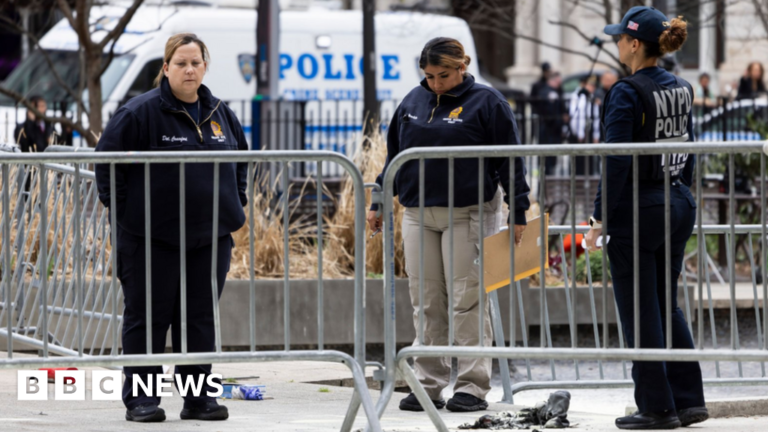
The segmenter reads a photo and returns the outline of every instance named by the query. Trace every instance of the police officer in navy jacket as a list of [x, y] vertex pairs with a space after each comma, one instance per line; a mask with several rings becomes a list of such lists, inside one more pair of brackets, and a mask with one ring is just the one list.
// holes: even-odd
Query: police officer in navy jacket
[[[114, 114], [98, 143], [97, 151], [197, 151], [248, 150], [243, 130], [233, 112], [201, 83], [209, 60], [209, 54], [204, 43], [193, 34], [178, 34], [170, 37], [166, 45], [163, 69], [158, 76], [159, 87], [132, 99]], [[213, 244], [213, 196], [219, 194], [219, 207], [216, 280], [220, 296], [229, 268], [233, 241], [230, 234], [243, 226], [245, 219], [243, 208], [246, 204], [247, 163], [220, 163], [219, 190], [214, 190], [213, 163], [186, 163], [185, 167], [187, 334], [188, 352], [213, 352], [215, 344], [211, 267]], [[116, 205], [117, 235], [117, 275], [121, 282], [125, 300], [122, 335], [123, 354], [146, 354], [146, 311], [145, 220], [144, 164], [116, 164], [115, 190], [110, 189], [110, 166], [102, 163], [95, 168], [100, 201], [110, 207], [112, 194], [116, 194]], [[173, 352], [181, 352], [179, 164], [152, 164], [150, 171], [152, 322], [153, 353], [164, 353], [167, 331], [171, 327]], [[216, 391], [208, 382], [212, 365], [177, 365], [175, 373], [180, 374], [182, 380], [205, 381], [200, 395], [187, 394], [180, 418], [199, 420], [226, 420], [229, 412], [206, 393]], [[156, 422], [165, 420], [164, 410], [158, 407], [161, 398], [147, 395], [139, 386], [139, 395], [132, 394], [134, 381], [139, 377], [144, 382], [163, 372], [161, 367], [124, 367], [126, 377], [123, 392], [127, 421]]]
[[[408, 161], [398, 172], [395, 179], [395, 194], [406, 208], [403, 219], [403, 233], [406, 267], [414, 313], [414, 325], [419, 330], [419, 310], [424, 309], [425, 345], [448, 345], [448, 313], [453, 314], [455, 321], [455, 344], [467, 346], [491, 345], [491, 328], [487, 297], [484, 305], [480, 305], [478, 269], [474, 262], [478, 255], [478, 245], [484, 236], [495, 233], [501, 208], [501, 196], [498, 192], [499, 183], [505, 189], [505, 201], [514, 200], [515, 210], [509, 221], [519, 242], [526, 225], [525, 212], [529, 205], [523, 160], [519, 157], [515, 159], [516, 177], [510, 191], [509, 158], [484, 158], [483, 197], [478, 197], [479, 159], [455, 159], [453, 230], [454, 252], [452, 269], [448, 267], [451, 233], [449, 229], [448, 161], [444, 159], [429, 159], [425, 161], [425, 199], [424, 250], [420, 252], [419, 193], [419, 161]], [[419, 64], [427, 77], [403, 99], [392, 118], [387, 135], [387, 164], [400, 152], [413, 147], [438, 147], [480, 145], [508, 145], [520, 143], [516, 122], [509, 104], [498, 91], [478, 83], [465, 71], [469, 61], [461, 44], [454, 39], [442, 37], [428, 41], [422, 52]], [[458, 359], [458, 379], [447, 406], [440, 393], [450, 382], [451, 361], [441, 358], [416, 358], [414, 364], [415, 372], [436, 407], [457, 411], [474, 411], [487, 409], [486, 395], [490, 389], [491, 359]], [[400, 402], [400, 409], [416, 411], [424, 410], [412, 392]], [[447, 281], [453, 276], [454, 310], [448, 310]], [[382, 226], [375, 208], [368, 215], [369, 226], [375, 230]], [[479, 340], [479, 307], [485, 307], [483, 341]], [[479, 201], [483, 202], [485, 233], [479, 233]], [[424, 278], [424, 305], [419, 304], [420, 277]], [[424, 256], [424, 269], [419, 268], [420, 254]], [[382, 185], [382, 175], [376, 181]]]
[[[633, 73], [615, 84], [606, 96], [603, 121], [607, 143], [694, 141], [691, 114], [693, 90], [690, 84], [657, 66], [658, 57], [679, 50], [687, 36], [686, 24], [680, 17], [671, 20], [652, 7], [634, 7], [627, 12], [620, 24], [605, 26], [605, 33], [614, 36], [618, 46], [620, 59]], [[690, 191], [694, 162], [692, 154], [672, 154], [667, 168], [661, 155], [639, 156], [639, 187], [640, 337], [640, 348], [665, 348], [666, 331], [672, 331], [672, 348], [694, 349], [693, 340], [677, 302], [677, 280], [681, 271], [685, 246], [692, 233], [695, 221], [695, 202]], [[638, 413], [616, 419], [616, 426], [621, 429], [669, 429], [701, 422], [709, 418], [704, 399], [701, 370], [698, 362], [662, 362], [634, 361], [632, 371]], [[607, 178], [607, 190], [599, 190], [586, 241], [589, 251], [597, 249], [596, 241], [602, 233], [602, 199], [606, 200], [610, 241], [607, 245], [615, 296], [624, 332], [630, 347], [634, 346], [634, 293], [632, 156], [609, 156], [604, 171]], [[665, 169], [670, 169], [671, 273], [672, 329], [665, 329], [666, 293], [666, 276], [664, 183]]]

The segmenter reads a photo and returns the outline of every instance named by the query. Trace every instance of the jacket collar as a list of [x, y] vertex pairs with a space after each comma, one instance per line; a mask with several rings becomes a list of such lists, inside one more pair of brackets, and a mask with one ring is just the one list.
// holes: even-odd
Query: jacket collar
[[[182, 111], [183, 107], [181, 103], [173, 94], [167, 77], [163, 77], [160, 84], [160, 89], [161, 109], [171, 111]], [[213, 110], [220, 100], [214, 97], [210, 91], [206, 86], [201, 84], [198, 90], [198, 96], [203, 110], [209, 112]]]
[[[463, 81], [455, 87], [447, 92], [445, 93], [451, 96], [460, 97], [475, 84], [475, 79], [471, 74], [467, 73]], [[429, 92], [435, 94], [433, 90], [429, 86], [425, 77], [421, 82], [421, 86]]]

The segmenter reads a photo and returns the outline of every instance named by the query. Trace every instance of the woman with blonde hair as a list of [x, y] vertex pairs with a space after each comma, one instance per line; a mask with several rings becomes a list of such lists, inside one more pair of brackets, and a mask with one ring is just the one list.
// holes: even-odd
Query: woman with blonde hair
[[[96, 177], [100, 200], [108, 208], [115, 193], [117, 227], [117, 276], [121, 282], [125, 300], [123, 318], [122, 341], [124, 354], [146, 354], [147, 301], [151, 304], [152, 353], [165, 352], [166, 336], [170, 326], [174, 352], [181, 352], [181, 274], [180, 195], [179, 164], [152, 164], [150, 171], [151, 238], [145, 238], [145, 213], [144, 164], [117, 164], [115, 168], [115, 190], [110, 189], [110, 165], [96, 165]], [[206, 45], [195, 34], [183, 33], [170, 37], [166, 45], [163, 66], [156, 80], [158, 87], [129, 101], [114, 113], [98, 143], [96, 151], [160, 151], [247, 150], [248, 146], [243, 130], [233, 112], [202, 83], [210, 58]], [[187, 347], [187, 352], [213, 352], [215, 342], [212, 280], [214, 275], [220, 297], [229, 268], [233, 241], [230, 234], [245, 224], [244, 208], [246, 204], [247, 163], [219, 163], [219, 188], [214, 190], [214, 165], [210, 163], [185, 163], [185, 179]], [[211, 365], [177, 365], [176, 372], [183, 383], [203, 384], [199, 395], [186, 394], [180, 417], [184, 420], [224, 420], [228, 418], [227, 408], [218, 404], [208, 393], [217, 393], [211, 383]], [[123, 399], [126, 409], [126, 421], [156, 422], [165, 420], [165, 411], [159, 407], [161, 397], [147, 395], [139, 385], [137, 395], [133, 390], [135, 380], [156, 382], [163, 369], [159, 366], [141, 367], [126, 366]], [[152, 299], [146, 299], [145, 248], [150, 243]], [[218, 213], [217, 238], [213, 239], [213, 204], [218, 194]], [[212, 276], [212, 251], [216, 251], [217, 268]]]
[[[492, 337], [488, 299], [480, 304], [479, 266], [475, 265], [480, 240], [498, 230], [496, 214], [500, 207], [499, 183], [504, 189], [506, 202], [514, 198], [515, 210], [510, 223], [519, 242], [526, 225], [525, 212], [529, 205], [523, 160], [519, 157], [515, 159], [516, 177], [510, 191], [509, 158], [484, 158], [483, 197], [478, 197], [479, 159], [454, 159], [453, 233], [449, 229], [449, 167], [446, 159], [428, 159], [424, 161], [425, 195], [424, 206], [423, 251], [420, 244], [419, 189], [419, 161], [406, 162], [395, 177], [395, 193], [406, 208], [402, 224], [406, 267], [414, 313], [414, 325], [419, 333], [419, 314], [424, 309], [424, 345], [449, 345], [449, 313], [454, 315], [456, 346], [490, 346]], [[516, 122], [509, 104], [497, 90], [478, 83], [467, 71], [470, 60], [459, 41], [445, 37], [431, 39], [422, 50], [419, 64], [426, 78], [405, 97], [396, 110], [387, 133], [387, 165], [400, 152], [411, 147], [424, 147], [520, 144]], [[460, 358], [458, 362], [458, 378], [447, 406], [450, 411], [474, 411], [487, 409], [486, 396], [490, 389], [491, 359], [483, 358], [472, 359]], [[416, 358], [414, 364], [416, 375], [437, 408], [446, 406], [441, 394], [450, 381], [451, 364], [448, 358]], [[423, 411], [422, 407], [413, 393], [400, 402], [400, 410]], [[367, 218], [372, 230], [380, 229], [382, 220], [373, 207]], [[484, 202], [484, 233], [479, 233], [479, 201]], [[484, 309], [483, 340], [480, 339], [480, 307]], [[453, 268], [449, 268], [451, 237], [454, 242]], [[448, 289], [453, 286], [453, 310], [449, 310]], [[423, 277], [424, 305], [420, 304], [420, 281]], [[420, 268], [420, 256], [424, 256], [424, 269]], [[376, 181], [382, 185], [382, 175]]]

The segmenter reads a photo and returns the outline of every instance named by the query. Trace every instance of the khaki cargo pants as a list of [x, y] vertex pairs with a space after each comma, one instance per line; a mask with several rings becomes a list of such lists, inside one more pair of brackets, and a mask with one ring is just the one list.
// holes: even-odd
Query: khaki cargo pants
[[[403, 233], [406, 269], [414, 312], [413, 317], [417, 335], [413, 346], [419, 345], [419, 286], [419, 279], [423, 272], [424, 282], [424, 345], [448, 346], [449, 331], [447, 281], [451, 276], [449, 252], [450, 248], [449, 215], [448, 207], [425, 207], [424, 212], [424, 244], [422, 253], [424, 257], [424, 272], [419, 267], [420, 261], [419, 208], [406, 208], [403, 220]], [[479, 255], [479, 206], [475, 206], [454, 209], [454, 266], [453, 273], [454, 311], [454, 344], [458, 346], [479, 346], [479, 267], [475, 262]], [[466, 359], [458, 359], [458, 377], [453, 392], [464, 392], [484, 400], [490, 388], [492, 359]], [[442, 390], [449, 385], [451, 373], [451, 358], [420, 358], [414, 358], [414, 372], [432, 400], [440, 399]], [[499, 231], [501, 220], [501, 194], [497, 193], [494, 199], [484, 204], [484, 225], [485, 237]], [[492, 334], [488, 297], [485, 295], [484, 346], [491, 346]]]

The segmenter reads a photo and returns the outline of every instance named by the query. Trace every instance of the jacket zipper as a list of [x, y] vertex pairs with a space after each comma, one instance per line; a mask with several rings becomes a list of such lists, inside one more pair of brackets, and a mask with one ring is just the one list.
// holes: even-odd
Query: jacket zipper
[[190, 116], [188, 112], [184, 111], [172, 111], [178, 113], [182, 113], [186, 115], [190, 120], [194, 124], [200, 139], [200, 143], [204, 143], [203, 135], [200, 126], [212, 118], [213, 114], [217, 111], [221, 103], [220, 99], [217, 104], [211, 112], [210, 115], [199, 124], [196, 123], [194, 119]]
[[[435, 111], [439, 106], [440, 102], [440, 96], [442, 95], [437, 95], [437, 103], [435, 107], [432, 111], [431, 114], [430, 118], [428, 122], [429, 123], [431, 123], [433, 119]], [[457, 97], [454, 95], [445, 93], [444, 95], [453, 97]]]
[[433, 119], [436, 108], [439, 107], [440, 100], [440, 96], [442, 95], [437, 95], [437, 103], [435, 107], [433, 109], [431, 113], [430, 119], [429, 119], [428, 123], [431, 123]]

